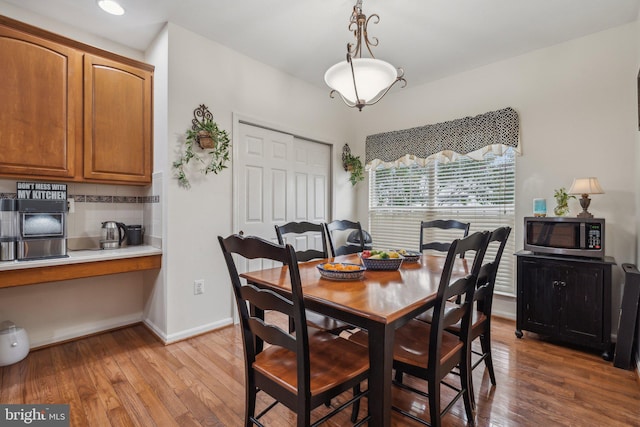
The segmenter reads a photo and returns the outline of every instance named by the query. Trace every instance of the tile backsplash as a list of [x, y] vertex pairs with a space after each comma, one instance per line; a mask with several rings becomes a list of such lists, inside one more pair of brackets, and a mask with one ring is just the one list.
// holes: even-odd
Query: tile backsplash
[[[145, 242], [158, 245], [162, 237], [160, 196], [158, 192], [154, 194], [154, 189], [161, 189], [161, 182], [155, 182], [162, 179], [162, 173], [157, 173], [153, 175], [154, 183], [150, 186], [145, 187], [99, 184], [67, 183], [67, 199], [73, 199], [73, 206], [67, 216], [67, 237], [71, 239], [76, 238], [98, 238], [101, 234], [101, 222], [112, 220], [124, 223], [128, 225], [143, 225], [145, 229]], [[0, 198], [16, 198], [16, 180], [0, 180]]]

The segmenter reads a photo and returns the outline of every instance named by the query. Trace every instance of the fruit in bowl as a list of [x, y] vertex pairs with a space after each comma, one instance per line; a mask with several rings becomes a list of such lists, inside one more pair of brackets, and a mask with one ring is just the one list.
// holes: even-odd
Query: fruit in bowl
[[400, 249], [395, 252], [398, 252], [404, 259], [403, 263], [404, 262], [409, 262], [413, 263], [419, 261], [422, 254], [418, 251], [414, 251], [402, 249]]
[[365, 270], [362, 265], [346, 263], [324, 263], [316, 266], [321, 276], [326, 279], [335, 280], [359, 280], [363, 278]]
[[400, 266], [402, 264], [403, 258], [399, 253], [395, 251], [373, 250], [366, 250], [361, 253], [361, 261], [367, 270], [397, 270]]
[[396, 251], [371, 250], [366, 250], [361, 253], [361, 258], [368, 259], [394, 259], [401, 258], [401, 255]]

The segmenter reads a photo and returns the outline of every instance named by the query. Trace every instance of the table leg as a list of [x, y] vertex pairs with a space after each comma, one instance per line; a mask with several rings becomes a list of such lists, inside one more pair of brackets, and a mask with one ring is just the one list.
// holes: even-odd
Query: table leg
[[378, 324], [371, 327], [368, 332], [369, 337], [370, 378], [368, 383], [369, 389], [368, 404], [369, 412], [371, 419], [369, 423], [370, 427], [382, 426], [387, 427], [391, 426], [391, 396], [392, 378], [394, 329], [392, 325], [384, 325]]

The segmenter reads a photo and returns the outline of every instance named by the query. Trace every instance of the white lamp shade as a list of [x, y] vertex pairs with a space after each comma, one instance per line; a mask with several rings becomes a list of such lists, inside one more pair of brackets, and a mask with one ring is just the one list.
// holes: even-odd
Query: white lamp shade
[[580, 178], [574, 179], [568, 194], [603, 194], [604, 192], [598, 181], [598, 179], [594, 177], [587, 178]]
[[[398, 75], [397, 70], [390, 64], [381, 60], [370, 58], [353, 58], [352, 60], [359, 99], [368, 102], [375, 98], [378, 94], [389, 87], [396, 79]], [[329, 87], [337, 91], [345, 98], [351, 102], [356, 103], [358, 100], [355, 93], [353, 79], [350, 65], [346, 60], [332, 66], [325, 74], [325, 81]]]

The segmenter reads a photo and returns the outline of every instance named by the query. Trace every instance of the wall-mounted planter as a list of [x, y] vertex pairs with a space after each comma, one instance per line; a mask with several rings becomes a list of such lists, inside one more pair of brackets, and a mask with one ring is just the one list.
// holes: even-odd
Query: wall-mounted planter
[[211, 172], [216, 174], [226, 168], [226, 164], [229, 160], [229, 154], [230, 140], [227, 132], [218, 128], [217, 123], [213, 120], [213, 116], [206, 106], [202, 103], [194, 112], [194, 118], [192, 121], [192, 127], [187, 131], [183, 149], [179, 152], [179, 158], [173, 162], [173, 169], [180, 185], [186, 188], [190, 188], [190, 183], [185, 169], [192, 159], [205, 166], [199, 170], [206, 175]]

